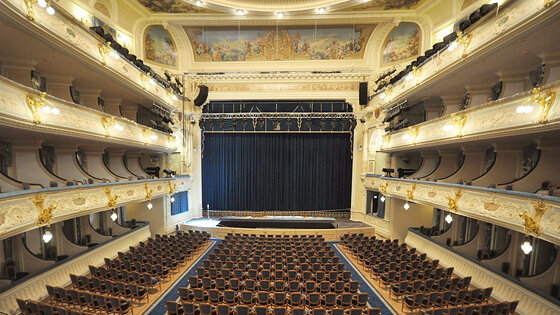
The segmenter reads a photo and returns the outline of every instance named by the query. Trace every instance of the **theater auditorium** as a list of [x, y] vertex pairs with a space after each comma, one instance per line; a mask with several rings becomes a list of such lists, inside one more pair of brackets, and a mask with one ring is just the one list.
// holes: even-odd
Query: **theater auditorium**
[[0, 314], [67, 315], [117, 314], [134, 315], [560, 315], [560, 0], [0, 0]]

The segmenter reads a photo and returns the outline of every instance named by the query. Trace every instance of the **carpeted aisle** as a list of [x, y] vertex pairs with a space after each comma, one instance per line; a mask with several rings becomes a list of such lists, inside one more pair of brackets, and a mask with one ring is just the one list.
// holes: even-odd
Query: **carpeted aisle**
[[369, 299], [369, 303], [371, 307], [375, 307], [380, 309], [382, 315], [389, 314], [393, 314], [398, 315], [398, 312], [388, 303], [385, 300], [379, 293], [369, 282], [354, 266], [338, 248], [334, 245], [339, 243], [337, 242], [329, 242], [341, 260], [346, 265], [346, 269], [352, 272], [352, 279], [360, 282], [360, 292], [368, 293], [370, 297]]

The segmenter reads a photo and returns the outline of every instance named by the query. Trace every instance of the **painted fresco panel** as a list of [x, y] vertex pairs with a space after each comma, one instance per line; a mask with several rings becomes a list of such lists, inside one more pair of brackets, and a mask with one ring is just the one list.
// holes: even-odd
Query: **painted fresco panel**
[[170, 66], [177, 66], [177, 53], [175, 45], [168, 31], [161, 25], [155, 25], [149, 27], [146, 33], [145, 40], [144, 38], [145, 59], [154, 62]]
[[295, 27], [282, 26], [278, 27], [270, 26], [232, 28], [214, 27], [184, 27], [194, 51], [195, 61], [200, 62], [249, 61], [286, 60], [332, 60], [359, 59], [363, 58], [366, 44], [376, 25], [338, 25], [336, 26], [299, 26]]
[[386, 40], [383, 49], [382, 60], [384, 64], [396, 62], [414, 57], [418, 55], [420, 51], [420, 43], [421, 37], [419, 27], [414, 23], [406, 22], [402, 22], [391, 31]]

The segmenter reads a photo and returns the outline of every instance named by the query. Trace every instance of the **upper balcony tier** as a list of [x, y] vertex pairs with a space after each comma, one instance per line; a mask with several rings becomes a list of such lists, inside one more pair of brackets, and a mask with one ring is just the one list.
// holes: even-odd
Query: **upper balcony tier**
[[[0, 34], [0, 56], [6, 61], [30, 65], [38, 70], [49, 79], [49, 75], [67, 78], [80, 86], [101, 91], [104, 96], [121, 98], [143, 104], [149, 107], [154, 102], [171, 110], [182, 108], [182, 100], [162, 85], [149, 77], [131, 62], [113, 51], [99, 36], [90, 30], [86, 26], [58, 7], [54, 15], [50, 15], [34, 1], [7, 0], [0, 2], [0, 16], [2, 27]], [[28, 3], [32, 3], [28, 8]]]
[[132, 203], [145, 202], [157, 198], [170, 195], [175, 192], [187, 191], [191, 184], [190, 176], [178, 176], [174, 178], [168, 178], [141, 180], [126, 182], [106, 183], [78, 186], [47, 188], [39, 190], [29, 190], [4, 193], [0, 193], [0, 240], [35, 228], [44, 225], [63, 221], [67, 219], [107, 210]]
[[494, 101], [480, 106], [471, 108], [434, 119], [395, 132], [387, 133], [381, 146], [381, 150], [385, 152], [397, 152], [432, 148], [436, 147], [441, 148], [448, 145], [460, 145], [480, 141], [485, 141], [515, 137], [516, 141], [523, 137], [529, 137], [539, 134], [543, 135], [552, 131], [557, 131], [559, 127], [560, 115], [560, 97], [560, 82], [553, 83], [534, 90], [521, 93]]
[[406, 100], [411, 104], [432, 97], [436, 97], [458, 93], [464, 94], [465, 87], [472, 85], [491, 85], [499, 79], [499, 72], [527, 70], [532, 70], [539, 66], [542, 53], [553, 53], [559, 50], [560, 43], [553, 40], [560, 24], [558, 17], [560, 10], [559, 2], [539, 0], [533, 1], [506, 1], [493, 15], [491, 14], [466, 34], [461, 41], [457, 40], [424, 62], [417, 70], [402, 78], [393, 85], [378, 92], [372, 99], [370, 104], [376, 107], [389, 108]]
[[36, 139], [37, 137], [48, 140], [62, 140], [69, 143], [92, 144], [98, 144], [106, 147], [117, 146], [124, 148], [157, 151], [172, 151], [175, 147], [175, 139], [168, 134], [138, 124], [125, 118], [112, 116], [102, 112], [41, 93], [35, 90], [0, 76], [0, 129], [5, 137], [9, 134], [11, 140], [20, 139]]
[[531, 193], [454, 184], [387, 177], [371, 174], [365, 176], [365, 185], [366, 189], [378, 191], [386, 196], [393, 197], [416, 203], [424, 204], [448, 211], [455, 212], [463, 216], [469, 217], [506, 227], [510, 229], [537, 236], [555, 244], [560, 244], [560, 198]]

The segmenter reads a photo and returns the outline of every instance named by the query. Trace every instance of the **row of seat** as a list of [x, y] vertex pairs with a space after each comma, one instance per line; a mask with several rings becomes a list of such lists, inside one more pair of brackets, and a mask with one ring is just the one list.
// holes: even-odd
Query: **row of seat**
[[438, 280], [427, 280], [405, 281], [394, 283], [388, 281], [382, 283], [389, 284], [389, 297], [394, 296], [397, 301], [404, 295], [408, 295], [416, 293], [428, 293], [436, 291], [449, 290], [455, 290], [466, 289], [470, 286], [471, 277], [460, 278], [459, 276], [454, 278], [445, 278]]
[[84, 291], [89, 291], [94, 293], [112, 295], [118, 296], [137, 301], [140, 304], [144, 299], [149, 304], [149, 295], [146, 287], [132, 283], [109, 280], [94, 278], [78, 277], [75, 275], [70, 275], [72, 280], [72, 284], [74, 288]]
[[456, 290], [451, 291], [424, 293], [419, 293], [404, 296], [402, 303], [402, 309], [406, 309], [412, 311], [429, 308], [448, 306], [474, 305], [488, 302], [492, 292], [493, 288], [487, 288], [483, 289], [463, 290], [456, 291]]
[[90, 292], [74, 289], [67, 289], [60, 287], [53, 287], [47, 286], [47, 291], [48, 291], [51, 304], [66, 306], [70, 308], [78, 309], [83, 312], [90, 311], [95, 312], [102, 311], [106, 313], [110, 313], [123, 314], [132, 313], [133, 307], [130, 300], [111, 295], [90, 293]]
[[241, 304], [233, 306], [226, 304], [219, 304], [215, 305], [207, 303], [196, 303], [186, 302], [178, 303], [174, 301], [166, 301], [166, 307], [169, 315], [232, 315], [295, 315], [381, 315], [380, 308], [335, 308], [328, 310], [324, 308], [288, 307], [245, 305]]
[[46, 303], [38, 302], [30, 300], [26, 300], [16, 299], [18, 305], [22, 314], [42, 314], [46, 315], [50, 314], [65, 315], [86, 315], [86, 313], [74, 310], [61, 306], [57, 305], [53, 305]]
[[422, 310], [421, 313], [423, 315], [491, 315], [501, 315], [514, 314], [519, 301], [511, 301], [513, 302], [491, 303], [487, 303], [479, 305], [460, 306], [445, 308], [436, 308], [429, 310]]

